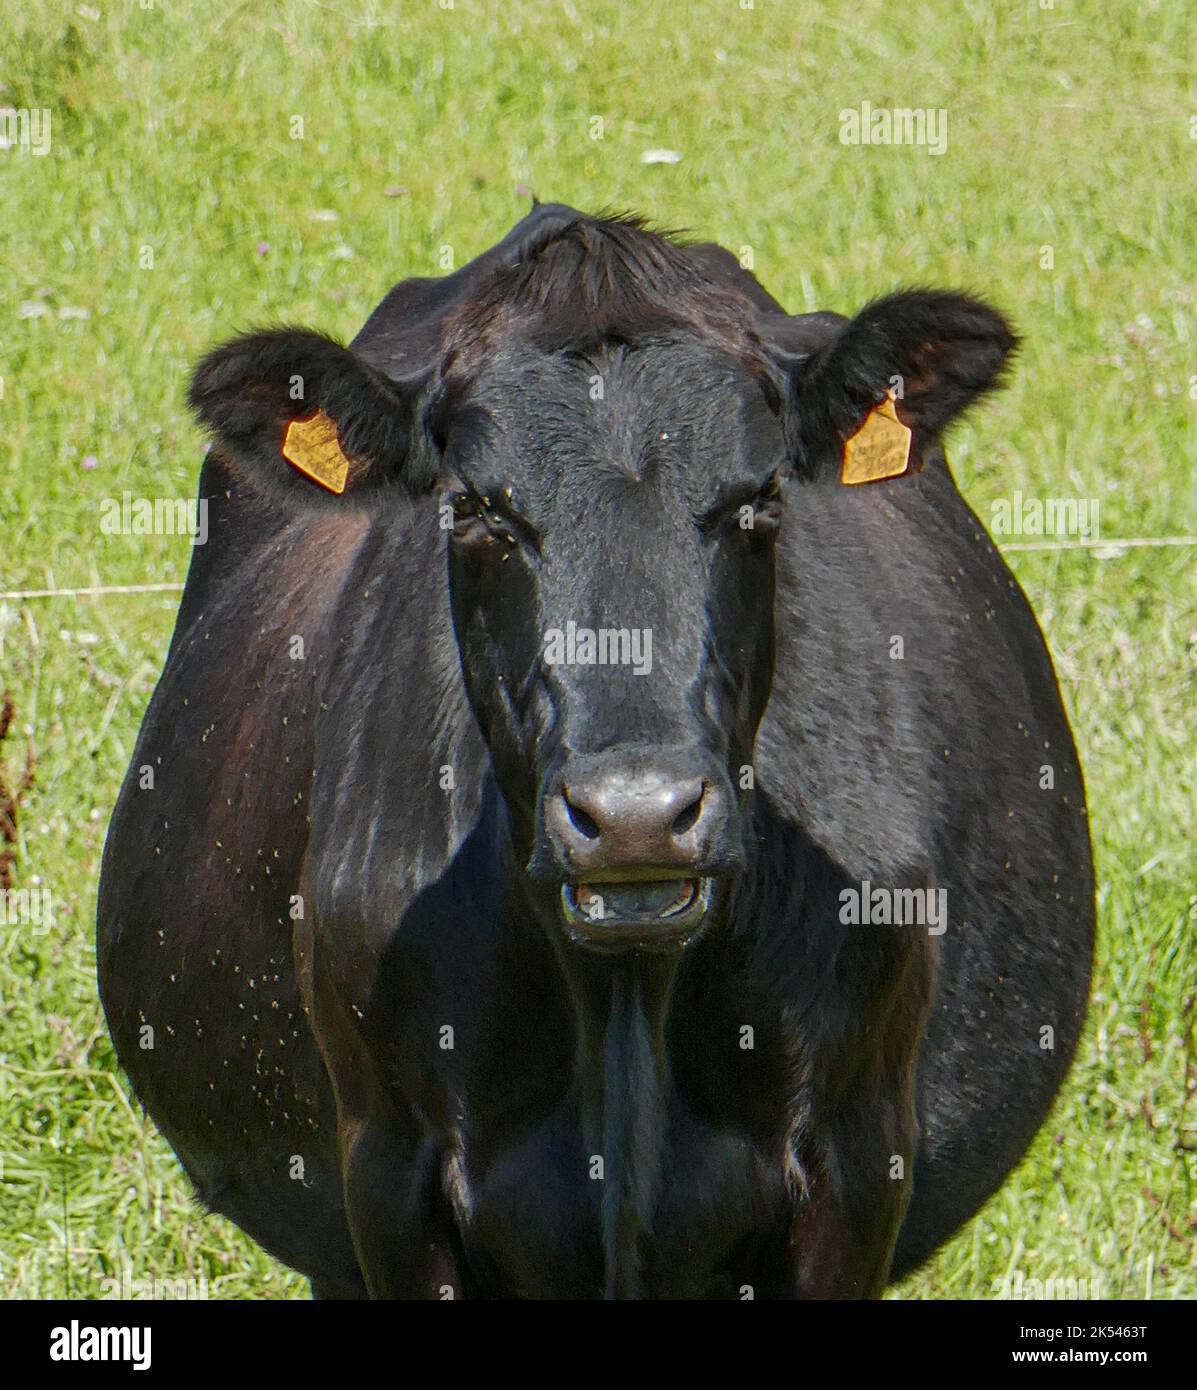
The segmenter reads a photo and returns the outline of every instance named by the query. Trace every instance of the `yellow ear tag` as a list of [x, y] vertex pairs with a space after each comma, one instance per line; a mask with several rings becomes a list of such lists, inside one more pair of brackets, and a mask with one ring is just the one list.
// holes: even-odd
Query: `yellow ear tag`
[[843, 443], [841, 483], [853, 485], [899, 476], [906, 472], [910, 459], [912, 430], [898, 419], [894, 403], [894, 393], [891, 389], [885, 400], [872, 409], [859, 429]]
[[338, 495], [344, 492], [349, 466], [349, 460], [338, 444], [336, 424], [323, 409], [318, 409], [312, 417], [292, 420], [287, 427], [282, 446], [282, 455], [298, 470], [326, 489]]

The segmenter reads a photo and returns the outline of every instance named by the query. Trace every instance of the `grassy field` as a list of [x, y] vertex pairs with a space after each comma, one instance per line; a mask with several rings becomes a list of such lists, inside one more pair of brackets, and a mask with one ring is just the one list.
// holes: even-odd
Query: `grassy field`
[[[347, 338], [393, 282], [480, 252], [527, 209], [517, 184], [582, 208], [629, 207], [751, 253], [758, 276], [790, 309], [850, 309], [901, 283], [979, 288], [1013, 316], [1027, 340], [1011, 389], [959, 429], [950, 454], [961, 485], [981, 516], [1013, 495], [1098, 499], [1105, 540], [1197, 535], [1197, 304], [1192, 242], [1197, 221], [1196, 52], [1186, 7], [1141, 0], [928, 4], [907, 24], [879, 0], [832, 4], [696, 0], [682, 8], [609, 3], [279, 3], [94, 0], [94, 5], [10, 6], [0, 36], [0, 107], [52, 112], [52, 148], [0, 148], [0, 591], [181, 581], [187, 568], [187, 539], [102, 534], [103, 498], [193, 496], [202, 442], [183, 405], [189, 364], [213, 341], [263, 321], [306, 322]], [[1003, 1280], [1071, 1279], [1109, 1297], [1197, 1298], [1197, 959], [1193, 861], [1196, 548], [1110, 546], [1010, 553], [1049, 638], [1086, 768], [1099, 877], [1100, 941], [1092, 1007], [1073, 1075], [1028, 1158], [987, 1209], [892, 1296], [993, 1298]], [[20, 805], [12, 885], [51, 888], [56, 924], [0, 927], [0, 1291], [5, 1297], [102, 1296], [117, 1279], [191, 1279], [211, 1297], [305, 1297], [307, 1286], [220, 1219], [200, 1217], [173, 1157], [130, 1099], [107, 1038], [94, 986], [93, 904], [105, 825], [170, 636], [176, 594], [0, 599], [0, 679], [16, 710], [2, 754], [12, 784], [31, 754], [35, 779]], [[947, 148], [842, 144], [840, 112], [861, 105], [947, 111]], [[665, 148], [678, 162], [643, 163], [644, 152]]]

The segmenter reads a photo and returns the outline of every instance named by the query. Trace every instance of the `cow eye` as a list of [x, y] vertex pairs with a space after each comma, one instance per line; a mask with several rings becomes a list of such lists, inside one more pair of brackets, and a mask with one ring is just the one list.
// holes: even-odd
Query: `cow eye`
[[491, 542], [499, 544], [505, 553], [513, 549], [517, 542], [517, 523], [498, 508], [491, 498], [469, 491], [452, 494], [451, 503], [453, 519], [452, 535], [455, 540], [474, 544]]
[[758, 489], [748, 484], [734, 490], [730, 497], [725, 496], [716, 506], [698, 518], [699, 529], [706, 535], [711, 536], [721, 533], [729, 526], [748, 536], [758, 530], [771, 535], [780, 521], [783, 499], [783, 492], [780, 474], [775, 472]]
[[453, 495], [451, 502], [454, 534], [460, 537], [472, 531], [483, 519], [479, 500], [467, 493]]

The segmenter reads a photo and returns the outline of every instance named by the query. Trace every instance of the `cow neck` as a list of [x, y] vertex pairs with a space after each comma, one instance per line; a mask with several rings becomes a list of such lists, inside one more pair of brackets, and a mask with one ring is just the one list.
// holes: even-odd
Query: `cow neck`
[[666, 1037], [680, 957], [677, 953], [598, 954], [569, 942], [555, 923], [541, 921], [518, 866], [525, 864], [529, 845], [511, 835], [512, 825], [504, 820], [501, 853], [502, 871], [507, 883], [523, 885], [521, 909], [508, 918], [509, 927], [548, 942], [566, 986], [575, 1027], [574, 1090], [579, 1100], [582, 1137], [588, 1159], [602, 1158], [601, 1232], [604, 1255], [604, 1296], [609, 1299], [646, 1298], [642, 1264], [653, 1224], [674, 1085]]
[[678, 957], [632, 953], [611, 957], [584, 953], [565, 944], [559, 955], [573, 1001], [578, 1029], [576, 1076], [581, 1095], [583, 1132], [589, 1154], [603, 1159], [601, 1220], [605, 1267], [605, 1297], [623, 1299], [643, 1297], [642, 1263], [644, 1242], [652, 1227], [669, 1106], [670, 1070], [664, 1037]]

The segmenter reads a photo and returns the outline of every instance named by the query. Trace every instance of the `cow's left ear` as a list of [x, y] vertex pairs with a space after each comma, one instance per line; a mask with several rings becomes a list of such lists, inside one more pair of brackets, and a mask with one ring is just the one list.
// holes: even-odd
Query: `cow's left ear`
[[929, 449], [952, 420], [985, 393], [1000, 384], [1003, 369], [1018, 340], [1003, 315], [979, 300], [951, 292], [908, 290], [879, 299], [844, 324], [834, 338], [811, 357], [791, 369], [793, 415], [790, 426], [798, 473], [809, 478], [837, 477], [845, 484], [874, 481], [919, 471]]
[[309, 506], [332, 501], [365, 501], [403, 483], [405, 466], [415, 438], [415, 388], [393, 382], [353, 352], [321, 334], [302, 329], [280, 329], [246, 334], [213, 351], [199, 364], [192, 381], [188, 400], [203, 424], [214, 434], [235, 472], [245, 474], [259, 489], [288, 505]]

